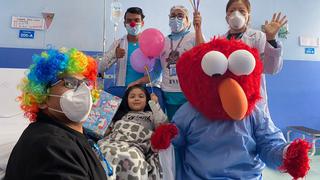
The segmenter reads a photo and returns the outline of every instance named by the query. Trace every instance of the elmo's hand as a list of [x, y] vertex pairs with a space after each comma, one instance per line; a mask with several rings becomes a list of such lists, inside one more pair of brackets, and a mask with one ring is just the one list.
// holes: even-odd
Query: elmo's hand
[[152, 134], [151, 141], [151, 145], [153, 149], [158, 150], [163, 149], [167, 149], [170, 145], [172, 139], [178, 134], [178, 130], [176, 126], [172, 124], [162, 124], [156, 128], [154, 133]]
[[303, 178], [307, 173], [309, 171], [310, 167], [309, 165], [310, 161], [308, 157], [308, 151], [310, 150], [311, 146], [307, 141], [299, 139], [295, 139], [289, 146], [284, 156], [285, 156], [283, 162], [282, 167], [281, 165], [279, 169], [283, 172], [286, 172], [290, 174], [294, 179], [295, 180], [299, 178]]

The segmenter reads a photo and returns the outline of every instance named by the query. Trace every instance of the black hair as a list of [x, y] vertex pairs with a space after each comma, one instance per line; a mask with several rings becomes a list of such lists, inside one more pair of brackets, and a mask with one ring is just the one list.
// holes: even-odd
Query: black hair
[[143, 85], [138, 84], [133, 86], [132, 86], [127, 89], [123, 97], [122, 96], [122, 101], [112, 121], [115, 122], [119, 120], [131, 110], [128, 104], [128, 98], [129, 94], [133, 89], [137, 89], [137, 88], [143, 91], [146, 97], [146, 105], [144, 109], [144, 112], [149, 111], [151, 111], [151, 109], [148, 103], [149, 100], [151, 99], [150, 94], [147, 90]]
[[124, 15], [124, 19], [126, 19], [127, 12], [128, 13], [136, 14], [140, 15], [142, 20], [146, 17], [145, 16], [143, 13], [142, 9], [138, 7], [131, 7], [127, 9]]

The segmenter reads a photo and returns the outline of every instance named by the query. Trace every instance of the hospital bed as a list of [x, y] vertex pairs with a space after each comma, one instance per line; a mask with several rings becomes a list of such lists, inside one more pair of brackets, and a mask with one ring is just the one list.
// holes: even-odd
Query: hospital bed
[[310, 157], [311, 156], [315, 155], [316, 151], [316, 143], [319, 139], [320, 141], [320, 131], [310, 128], [302, 126], [288, 126], [287, 129], [288, 129], [287, 134], [287, 141], [290, 142], [290, 136], [292, 132], [297, 133], [302, 135], [302, 139], [306, 139], [305, 138], [306, 135], [312, 138], [312, 148], [310, 153]]
[[23, 117], [23, 114], [19, 107], [19, 105], [16, 99], [19, 94], [17, 87], [18, 84], [24, 75], [25, 69], [14, 69], [0, 68], [0, 102], [1, 100], [0, 109], [0, 179], [4, 178], [5, 169], [11, 152], [13, 148], [20, 136], [24, 129], [28, 126], [29, 122], [26, 118]]

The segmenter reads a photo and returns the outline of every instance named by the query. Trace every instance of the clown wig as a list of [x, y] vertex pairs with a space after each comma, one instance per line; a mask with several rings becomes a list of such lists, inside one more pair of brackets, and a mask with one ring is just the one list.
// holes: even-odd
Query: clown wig
[[74, 48], [68, 50], [64, 48], [59, 50], [52, 49], [42, 52], [41, 55], [36, 54], [32, 57], [33, 63], [27, 72], [26, 77], [22, 81], [18, 88], [23, 92], [18, 98], [20, 102], [20, 106], [23, 111], [25, 116], [32, 122], [36, 121], [37, 114], [39, 110], [39, 106], [45, 102], [49, 92], [48, 90], [51, 85], [59, 80], [60, 76], [66, 74], [70, 75], [75, 74], [81, 74], [90, 81], [95, 82], [97, 75], [97, 64], [95, 60], [91, 57], [86, 55], [82, 52]]

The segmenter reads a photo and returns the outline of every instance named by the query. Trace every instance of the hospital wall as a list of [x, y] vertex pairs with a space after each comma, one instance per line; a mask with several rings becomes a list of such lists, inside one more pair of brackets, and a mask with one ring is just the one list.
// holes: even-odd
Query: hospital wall
[[[19, 0], [0, 0], [0, 68], [26, 68], [30, 65], [32, 53], [37, 53], [48, 47], [75, 47], [92, 55], [102, 51], [103, 47], [104, 0], [70, 0], [66, 1], [34, 0], [23, 1]], [[305, 47], [299, 46], [298, 36], [320, 37], [320, 24], [319, 18], [320, 1], [308, 0], [252, 0], [251, 27], [259, 29], [266, 19], [270, 20], [272, 13], [281, 11], [289, 17], [289, 34], [288, 39], [282, 39], [284, 47], [284, 64], [283, 69], [278, 75], [267, 75], [267, 82], [271, 115], [276, 125], [284, 130], [287, 125], [303, 125], [320, 129], [320, 59], [319, 47], [315, 47], [315, 54], [305, 54]], [[146, 16], [145, 21], [145, 28], [152, 27], [158, 28], [165, 34], [169, 34], [168, 20], [169, 8], [173, 5], [181, 4], [191, 9], [189, 0], [120, 0], [124, 10], [132, 6], [142, 7]], [[203, 0], [200, 5], [203, 21], [202, 25], [204, 34], [207, 40], [216, 35], [224, 34], [228, 28], [225, 18], [225, 7], [227, 0]], [[49, 29], [41, 31], [35, 31], [35, 39], [18, 39], [19, 30], [11, 28], [11, 16], [42, 17], [41, 12], [54, 12], [55, 16]], [[113, 33], [113, 25], [110, 21], [110, 6], [111, 0], [106, 0], [106, 27], [107, 47], [111, 44], [115, 36], [118, 38], [126, 33], [121, 21], [117, 34]], [[0, 107], [6, 106], [0, 103]]]

